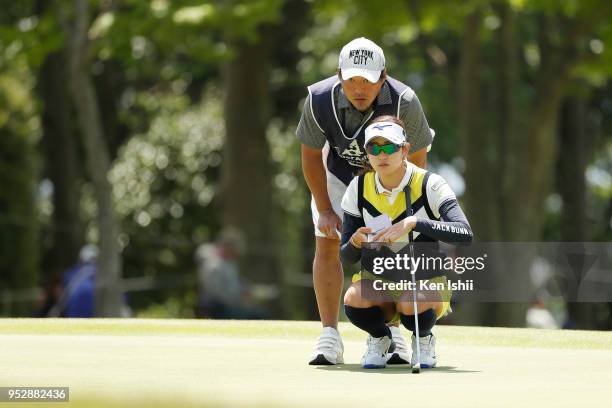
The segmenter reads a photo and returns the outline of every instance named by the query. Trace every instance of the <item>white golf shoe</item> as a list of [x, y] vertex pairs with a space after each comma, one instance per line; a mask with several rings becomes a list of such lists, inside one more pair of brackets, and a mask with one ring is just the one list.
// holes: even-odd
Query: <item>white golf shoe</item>
[[[419, 338], [420, 352], [420, 368], [435, 368], [437, 361], [435, 351], [435, 346], [436, 340], [435, 335], [431, 334], [427, 336]], [[416, 343], [416, 339], [414, 335], [412, 335], [412, 364], [416, 364], [417, 360]]]
[[393, 343], [395, 344], [395, 348], [393, 352], [387, 354], [387, 364], [391, 365], [400, 364], [410, 364], [410, 357], [408, 348], [407, 343], [401, 332], [399, 327], [390, 326], [390, 331], [391, 329]]
[[343, 356], [344, 347], [339, 332], [335, 329], [331, 327], [324, 327], [317, 341], [314, 352], [312, 354], [309, 361], [309, 365], [329, 365], [342, 364], [344, 363]]
[[361, 363], [363, 368], [373, 369], [386, 367], [387, 357], [388, 352], [393, 352], [394, 346], [393, 340], [386, 336], [379, 338], [375, 338], [371, 336], [368, 336], [367, 343], [367, 348], [366, 352], [362, 358]]

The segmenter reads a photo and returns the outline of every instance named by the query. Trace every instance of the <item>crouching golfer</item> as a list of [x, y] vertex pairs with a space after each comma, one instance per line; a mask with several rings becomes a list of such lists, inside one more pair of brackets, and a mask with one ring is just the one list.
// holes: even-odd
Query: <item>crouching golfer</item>
[[[428, 242], [437, 246], [438, 241], [470, 243], [472, 239], [471, 228], [453, 192], [443, 178], [420, 168], [407, 161], [410, 145], [407, 141], [403, 122], [394, 116], [382, 116], [377, 118], [366, 128], [364, 145], [371, 168], [351, 181], [342, 200], [344, 216], [341, 245], [341, 259], [343, 263], [352, 264], [361, 260], [362, 243], [369, 241], [373, 242], [407, 242], [408, 235], [411, 231], [415, 242]], [[363, 368], [385, 368], [387, 353], [393, 352], [392, 333], [386, 323], [400, 321], [412, 333], [412, 364], [416, 364], [415, 312], [419, 326], [420, 364], [424, 369], [436, 366], [435, 338], [431, 331], [437, 320], [450, 311], [450, 290], [419, 292], [417, 311], [413, 308], [412, 291], [388, 292], [382, 298], [375, 282], [378, 277], [367, 271], [363, 270], [353, 277], [353, 283], [344, 296], [345, 312], [350, 321], [356, 326], [369, 333], [366, 352], [361, 361]], [[406, 194], [409, 190], [413, 216], [406, 216]], [[372, 230], [376, 224], [380, 226], [381, 218], [387, 220], [388, 225], [374, 235]], [[443, 275], [428, 280], [432, 282], [447, 282]]]

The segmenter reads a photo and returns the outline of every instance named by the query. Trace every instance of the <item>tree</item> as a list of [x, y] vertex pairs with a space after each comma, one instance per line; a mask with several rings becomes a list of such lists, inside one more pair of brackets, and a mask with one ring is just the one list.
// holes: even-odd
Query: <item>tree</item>
[[2, 308], [0, 312], [18, 316], [26, 316], [31, 314], [31, 305], [26, 297], [16, 299], [11, 296], [11, 290], [30, 289], [37, 283], [40, 273], [38, 266], [40, 257], [39, 213], [36, 202], [40, 192], [37, 182], [40, 168], [40, 158], [35, 149], [40, 136], [40, 127], [36, 120], [37, 108], [32, 92], [34, 85], [33, 74], [27, 57], [21, 51], [29, 45], [27, 35], [23, 33], [28, 26], [28, 20], [20, 27], [13, 26], [24, 14], [24, 10], [31, 6], [27, 1], [19, 4], [13, 3], [3, 5], [3, 11], [0, 15], [0, 27], [4, 28], [0, 33], [0, 47], [3, 51], [0, 55], [0, 291], [3, 296]]
[[86, 166], [93, 183], [97, 206], [100, 254], [98, 260], [98, 270], [96, 278], [96, 314], [102, 316], [119, 316], [121, 303], [121, 289], [119, 284], [121, 277], [121, 260], [119, 242], [119, 223], [113, 207], [112, 191], [108, 176], [111, 164], [102, 126], [96, 94], [89, 75], [91, 59], [87, 34], [90, 20], [88, 0], [74, 0], [74, 20], [68, 29], [70, 74], [69, 85], [77, 113], [77, 121], [87, 154]]
[[[307, 7], [303, 1], [289, 1], [268, 16], [273, 21], [261, 23], [257, 32], [257, 40], [242, 35], [237, 38], [230, 34], [228, 38], [235, 55], [225, 64], [223, 74], [225, 89], [225, 115], [226, 139], [223, 153], [222, 192], [221, 190], [223, 224], [243, 231], [248, 249], [242, 268], [251, 278], [267, 282], [283, 282], [279, 267], [279, 244], [278, 240], [280, 213], [281, 209], [273, 198], [274, 192], [273, 181], [274, 171], [267, 137], [268, 125], [274, 111], [274, 99], [270, 94], [271, 71], [275, 63], [282, 67], [292, 58], [289, 51], [279, 53], [279, 49], [290, 48], [291, 41], [296, 42], [304, 27], [298, 24], [290, 28], [281, 24], [288, 16], [307, 11]], [[290, 99], [292, 93], [295, 102], [295, 85], [290, 83], [291, 92], [284, 93]], [[276, 113], [284, 113], [286, 106], [279, 105]], [[275, 54], [281, 61], [273, 60]], [[273, 17], [280, 12], [281, 18]]]
[[[31, 119], [33, 106], [29, 89], [32, 85], [23, 60], [16, 64], [19, 68], [7, 69], [0, 58], [0, 236], [0, 291], [7, 289], [29, 289], [35, 285], [39, 276], [38, 267], [39, 254], [38, 241], [37, 209], [35, 205], [35, 198], [37, 194], [36, 181], [38, 170], [38, 161], [34, 148], [38, 130], [35, 123]], [[24, 302], [8, 303], [11, 315], [27, 315], [30, 311], [30, 305]]]
[[42, 103], [41, 115], [43, 132], [42, 143], [46, 166], [46, 173], [53, 185], [53, 213], [50, 231], [52, 246], [46, 267], [58, 274], [76, 262], [79, 249], [83, 243], [83, 228], [79, 216], [79, 212], [82, 161], [78, 159], [79, 141], [72, 115], [73, 105], [65, 85], [68, 80], [68, 73], [64, 62], [66, 58], [66, 49], [48, 54], [40, 68], [38, 78], [38, 90]]

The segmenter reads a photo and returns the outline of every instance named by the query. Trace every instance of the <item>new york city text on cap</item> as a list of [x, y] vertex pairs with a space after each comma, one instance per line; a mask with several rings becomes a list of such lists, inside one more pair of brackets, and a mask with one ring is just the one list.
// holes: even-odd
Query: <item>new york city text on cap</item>
[[385, 59], [383, 51], [380, 47], [370, 40], [363, 37], [360, 37], [351, 41], [342, 48], [339, 58], [339, 68], [341, 71], [342, 79], [345, 80], [358, 76], [366, 78], [371, 83], [377, 82], [380, 77], [382, 71], [385, 67]]

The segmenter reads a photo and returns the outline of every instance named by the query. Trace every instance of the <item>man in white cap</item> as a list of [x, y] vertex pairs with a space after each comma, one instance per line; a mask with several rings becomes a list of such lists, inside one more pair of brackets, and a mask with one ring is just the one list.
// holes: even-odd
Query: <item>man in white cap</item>
[[[308, 94], [296, 133], [301, 143], [302, 166], [305, 179], [312, 195], [311, 206], [316, 242], [313, 269], [313, 279], [318, 308], [323, 328], [309, 363], [313, 365], [343, 364], [343, 345], [337, 326], [341, 292], [343, 288], [343, 276], [339, 253], [342, 209], [341, 200], [348, 184], [367, 159], [366, 153], [363, 147], [365, 126], [371, 118], [383, 115], [393, 115], [404, 121], [413, 153], [409, 157], [410, 161], [420, 167], [425, 168], [427, 151], [434, 139], [417, 96], [411, 88], [386, 74], [384, 51], [372, 41], [362, 37], [353, 40], [344, 46], [340, 52], [338, 74], [308, 86]], [[391, 328], [397, 351], [389, 356], [389, 363], [408, 363], [409, 359], [407, 344], [396, 326]]]

